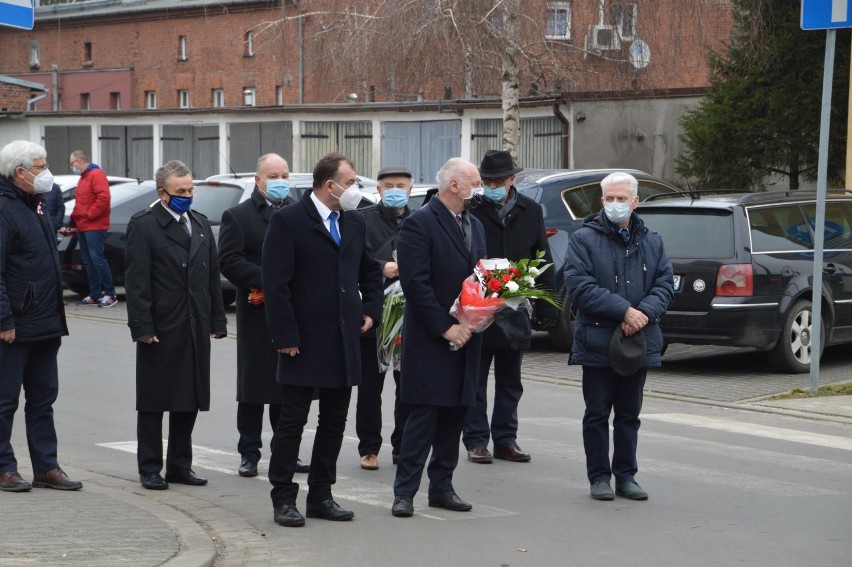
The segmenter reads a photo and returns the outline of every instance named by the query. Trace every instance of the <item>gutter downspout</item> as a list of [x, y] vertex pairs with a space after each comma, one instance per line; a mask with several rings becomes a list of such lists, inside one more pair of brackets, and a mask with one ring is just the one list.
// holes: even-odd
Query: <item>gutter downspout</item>
[[564, 169], [569, 169], [573, 167], [573, 161], [569, 151], [571, 135], [571, 121], [561, 111], [559, 102], [553, 104], [553, 115], [560, 121], [561, 125], [560, 156], [560, 167]]
[[32, 106], [39, 101], [42, 100], [48, 96], [49, 90], [46, 86], [42, 94], [28, 100], [27, 103], [25, 112], [32, 112]]
[[52, 68], [53, 88], [52, 105], [52, 109], [54, 112], [59, 111], [59, 97], [58, 93], [59, 89], [59, 80], [58, 65], [53, 63]]
[[298, 69], [299, 80], [298, 103], [300, 105], [304, 104], [304, 19], [300, 16], [298, 19]]

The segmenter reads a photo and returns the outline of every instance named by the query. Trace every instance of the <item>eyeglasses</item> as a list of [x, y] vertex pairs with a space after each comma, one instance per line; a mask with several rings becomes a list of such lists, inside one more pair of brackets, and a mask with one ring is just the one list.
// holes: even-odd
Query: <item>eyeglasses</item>
[[28, 168], [24, 166], [22, 164], [18, 167], [22, 167], [26, 170], [32, 169], [35, 169], [40, 172], [48, 168], [49, 164], [46, 162], [42, 165], [33, 165]]

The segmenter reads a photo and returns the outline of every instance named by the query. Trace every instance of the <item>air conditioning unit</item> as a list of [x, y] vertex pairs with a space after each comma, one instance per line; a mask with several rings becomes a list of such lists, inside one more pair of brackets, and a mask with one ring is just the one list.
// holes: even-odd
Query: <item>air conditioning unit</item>
[[603, 51], [618, 50], [620, 47], [620, 40], [618, 31], [615, 26], [609, 25], [593, 25], [589, 27], [589, 33], [587, 37], [587, 47], [592, 50]]

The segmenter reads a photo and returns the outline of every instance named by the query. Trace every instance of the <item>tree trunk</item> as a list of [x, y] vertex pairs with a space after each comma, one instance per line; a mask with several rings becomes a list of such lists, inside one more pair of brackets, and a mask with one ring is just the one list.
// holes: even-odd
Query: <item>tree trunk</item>
[[793, 159], [790, 165], [789, 180], [790, 190], [798, 190], [800, 187], [800, 156], [796, 154]]
[[507, 2], [503, 9], [503, 28], [505, 43], [500, 55], [502, 68], [502, 106], [503, 124], [502, 149], [509, 151], [516, 164], [518, 160], [518, 149], [520, 138], [520, 112], [519, 108], [520, 70], [518, 63], [519, 54], [517, 46], [517, 32], [515, 2]]

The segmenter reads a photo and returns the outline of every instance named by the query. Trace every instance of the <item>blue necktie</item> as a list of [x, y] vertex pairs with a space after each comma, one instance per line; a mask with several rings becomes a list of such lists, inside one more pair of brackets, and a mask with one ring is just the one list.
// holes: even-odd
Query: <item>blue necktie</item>
[[629, 241], [630, 237], [630, 231], [626, 228], [620, 228], [618, 232], [619, 234], [623, 239], [626, 244]]
[[339, 246], [341, 241], [341, 239], [336, 222], [339, 215], [338, 211], [332, 211], [329, 216], [330, 224], [330, 233], [336, 245]]

